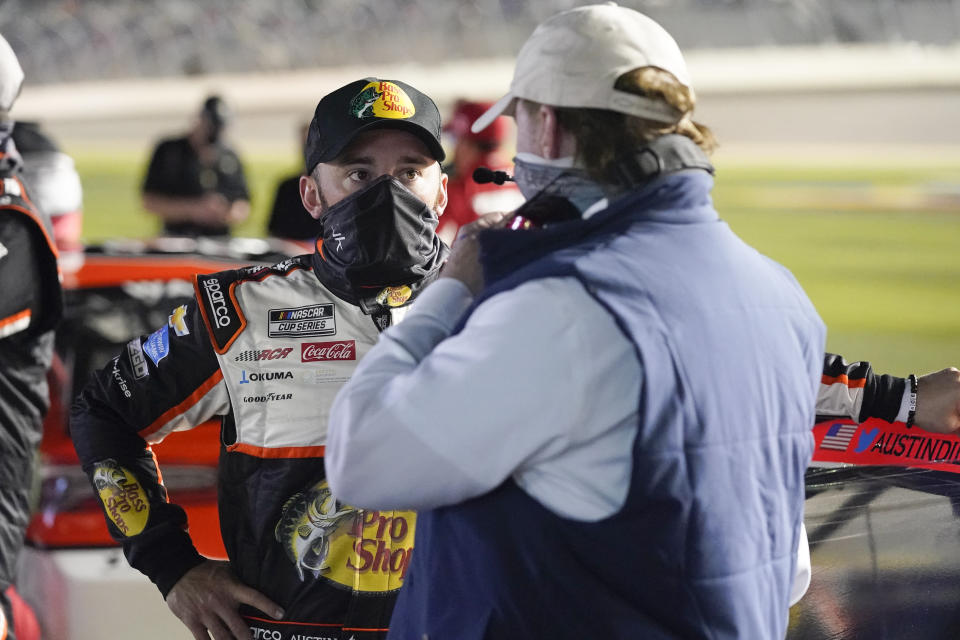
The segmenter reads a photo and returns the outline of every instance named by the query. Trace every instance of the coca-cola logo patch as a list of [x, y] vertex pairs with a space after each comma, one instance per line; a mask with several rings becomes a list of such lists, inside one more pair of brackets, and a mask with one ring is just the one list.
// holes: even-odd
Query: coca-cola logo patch
[[313, 362], [347, 360], [356, 360], [356, 345], [354, 340], [341, 341], [304, 343], [301, 346], [301, 362]]

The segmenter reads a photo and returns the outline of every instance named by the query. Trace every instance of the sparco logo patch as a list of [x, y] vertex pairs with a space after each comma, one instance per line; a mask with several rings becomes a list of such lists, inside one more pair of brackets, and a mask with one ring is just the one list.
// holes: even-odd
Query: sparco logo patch
[[310, 343], [305, 343], [301, 345], [301, 362], [314, 362], [336, 360], [356, 360], [356, 347], [354, 339], [347, 341], [326, 342]]
[[292, 347], [257, 350], [248, 350], [242, 351], [235, 356], [234, 360], [238, 362], [247, 362], [284, 359], [293, 351]]
[[212, 311], [212, 315], [211, 319], [217, 327], [229, 327], [232, 322], [222, 289], [218, 280], [213, 279], [203, 281], [204, 290]]
[[280, 309], [269, 309], [268, 314], [269, 325], [268, 332], [269, 337], [301, 337], [335, 335], [336, 329], [333, 304], [322, 304], [303, 307]]

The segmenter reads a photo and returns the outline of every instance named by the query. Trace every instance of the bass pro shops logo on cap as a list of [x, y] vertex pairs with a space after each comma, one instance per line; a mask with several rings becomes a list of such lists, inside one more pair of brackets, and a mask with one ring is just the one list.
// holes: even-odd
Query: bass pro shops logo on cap
[[372, 117], [395, 119], [404, 119], [412, 117], [416, 112], [413, 102], [403, 89], [394, 83], [381, 81], [374, 81], [369, 83], [351, 100], [349, 108], [351, 115], [360, 119]]

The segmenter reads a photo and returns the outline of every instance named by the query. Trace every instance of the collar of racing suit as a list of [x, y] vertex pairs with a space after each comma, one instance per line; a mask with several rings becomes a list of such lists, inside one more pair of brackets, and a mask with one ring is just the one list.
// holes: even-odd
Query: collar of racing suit
[[439, 258], [433, 264], [422, 276], [406, 282], [368, 289], [361, 289], [353, 285], [342, 272], [332, 267], [325, 257], [323, 251], [323, 241], [321, 237], [316, 240], [314, 252], [311, 256], [313, 270], [320, 282], [338, 297], [347, 302], [359, 306], [364, 313], [373, 316], [378, 325], [377, 318], [388, 317], [390, 309], [405, 306], [411, 303], [423, 289], [438, 277], [441, 268], [449, 253], [449, 248], [441, 243]]

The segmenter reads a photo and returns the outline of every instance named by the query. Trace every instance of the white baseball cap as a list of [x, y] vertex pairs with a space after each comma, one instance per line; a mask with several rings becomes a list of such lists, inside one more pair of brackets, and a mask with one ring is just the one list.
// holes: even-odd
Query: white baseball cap
[[676, 123], [682, 114], [665, 102], [614, 89], [615, 82], [624, 73], [641, 67], [655, 67], [671, 73], [684, 86], [691, 87], [687, 66], [678, 45], [669, 33], [654, 20], [634, 10], [610, 3], [582, 6], [555, 15], [539, 25], [520, 50], [509, 92], [474, 122], [472, 132], [484, 130], [498, 115], [512, 113], [516, 98], [521, 98], [552, 106], [605, 109], [667, 123]]
[[4, 37], [0, 34], [0, 113], [6, 112], [10, 110], [19, 94], [24, 78], [24, 73], [19, 63], [16, 55]]

